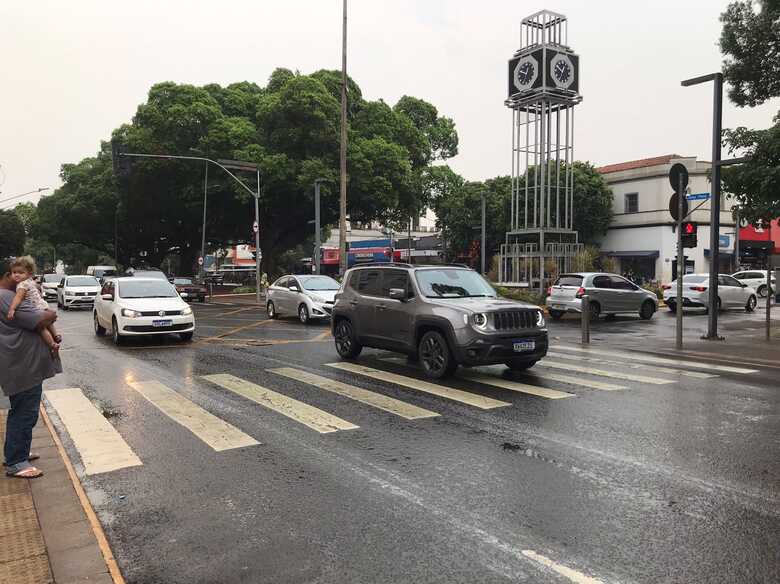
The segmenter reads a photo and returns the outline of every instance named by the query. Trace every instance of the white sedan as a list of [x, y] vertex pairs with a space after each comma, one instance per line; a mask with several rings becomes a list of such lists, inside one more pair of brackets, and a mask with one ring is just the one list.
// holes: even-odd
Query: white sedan
[[[732, 274], [733, 277], [742, 283], [756, 290], [757, 295], [762, 298], [767, 296], [767, 270], [747, 270]], [[774, 276], [771, 276], [771, 286], [770, 295], [774, 295], [776, 288], [776, 280]]]
[[315, 275], [297, 275], [281, 277], [267, 289], [267, 307], [268, 317], [272, 319], [285, 315], [297, 315], [300, 321], [305, 324], [314, 319], [330, 318], [335, 300], [335, 296], [340, 287], [339, 283], [329, 276]]
[[179, 295], [173, 285], [165, 280], [134, 277], [112, 279], [106, 282], [95, 304], [93, 315], [96, 336], [103, 336], [110, 329], [115, 344], [119, 345], [127, 337], [177, 333], [183, 341], [191, 341], [195, 328], [195, 321], [192, 309]]
[[92, 307], [101, 289], [100, 283], [93, 276], [81, 275], [63, 276], [60, 283], [57, 287], [57, 302], [58, 306], [65, 310], [78, 307]]
[[[729, 275], [718, 274], [718, 288], [717, 309], [741, 308], [748, 312], [755, 310], [757, 300], [755, 291]], [[683, 277], [683, 308], [703, 308], [705, 312], [709, 312], [709, 274], [688, 274]], [[675, 312], [677, 304], [677, 280], [663, 287], [664, 299], [670, 311]]]

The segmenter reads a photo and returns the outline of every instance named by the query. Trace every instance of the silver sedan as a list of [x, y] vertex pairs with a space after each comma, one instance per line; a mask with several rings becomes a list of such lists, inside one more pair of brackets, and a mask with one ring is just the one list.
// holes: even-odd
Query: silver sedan
[[610, 316], [623, 313], [636, 313], [643, 319], [650, 319], [658, 308], [658, 300], [655, 294], [638, 286], [630, 281], [616, 274], [587, 272], [562, 274], [550, 288], [546, 303], [550, 316], [554, 319], [559, 319], [567, 312], [582, 313], [582, 297], [588, 294], [591, 319], [596, 320], [601, 313]]

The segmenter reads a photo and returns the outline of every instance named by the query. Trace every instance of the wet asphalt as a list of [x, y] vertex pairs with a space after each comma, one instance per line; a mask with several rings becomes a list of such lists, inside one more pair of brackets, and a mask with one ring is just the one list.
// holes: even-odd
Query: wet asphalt
[[[53, 409], [49, 408], [129, 584], [338, 583], [681, 582], [780, 583], [780, 363], [771, 351], [754, 362], [755, 374], [720, 373], [709, 380], [642, 370], [643, 375], [673, 378], [674, 384], [656, 385], [621, 380], [624, 391], [598, 391], [545, 380], [545, 370], [537, 369], [533, 383], [576, 393], [572, 399], [550, 400], [483, 385], [458, 376], [445, 384], [512, 404], [487, 411], [325, 366], [338, 360], [326, 325], [267, 320], [264, 310], [220, 299], [221, 304], [195, 305], [198, 329], [194, 343], [182, 345], [175, 339], [134, 341], [121, 348], [93, 335], [89, 311], [61, 313], [59, 327], [66, 339], [62, 355], [66, 373], [46, 384], [47, 390], [79, 386], [141, 459], [144, 465], [96, 475], [84, 475], [78, 451]], [[155, 379], [263, 444], [217, 453], [153, 406], [127, 383]], [[323, 435], [200, 378], [215, 373], [231, 373], [355, 423], [360, 428]], [[674, 338], [674, 316], [661, 311], [649, 323], [626, 317], [593, 324], [593, 345], [604, 349], [641, 350], [663, 355]], [[291, 366], [392, 397], [441, 414], [436, 418], [406, 420], [267, 370]], [[751, 344], [759, 334], [762, 315], [734, 312], [720, 317], [727, 343]], [[384, 361], [385, 353], [365, 349], [359, 363], [410, 377], [423, 377], [403, 362]], [[570, 317], [550, 324], [552, 347], [579, 341], [579, 321]], [[705, 315], [686, 318], [686, 335], [693, 341], [706, 326]], [[579, 366], [618, 370], [607, 365], [577, 362]], [[746, 362], [727, 355], [711, 363]]]

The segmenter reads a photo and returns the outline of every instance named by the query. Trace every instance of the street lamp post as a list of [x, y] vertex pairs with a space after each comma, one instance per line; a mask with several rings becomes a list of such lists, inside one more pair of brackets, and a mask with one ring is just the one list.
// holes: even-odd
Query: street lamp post
[[206, 235], [207, 202], [208, 178], [208, 161], [205, 165], [204, 190], [203, 216], [202, 231], [202, 238], [201, 253], [200, 257], [203, 263], [199, 262], [199, 275], [201, 282], [205, 283], [205, 257]]
[[339, 252], [340, 274], [345, 274], [347, 267], [347, 215], [347, 97], [347, 0], [343, 0], [342, 54], [342, 72], [341, 105], [340, 150], [340, 203], [339, 226]]
[[482, 191], [481, 198], [481, 248], [480, 246], [481, 253], [481, 271], [484, 276], [486, 272], [486, 253], [485, 249], [486, 241], [486, 200], [485, 193]]
[[50, 189], [50, 187], [43, 187], [41, 188], [35, 189], [27, 192], [10, 197], [0, 200], [0, 206], [6, 203], [23, 197], [28, 195], [42, 192]]
[[314, 181], [315, 195], [315, 245], [314, 250], [315, 272], [319, 276], [321, 272], [321, 213], [320, 184], [328, 179], [319, 178]]

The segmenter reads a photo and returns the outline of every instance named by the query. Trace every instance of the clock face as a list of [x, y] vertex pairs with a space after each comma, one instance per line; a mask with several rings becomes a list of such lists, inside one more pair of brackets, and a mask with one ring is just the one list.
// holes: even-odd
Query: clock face
[[513, 72], [513, 84], [517, 90], [524, 91], [532, 88], [537, 80], [539, 73], [539, 63], [532, 55], [526, 55], [517, 62]]
[[574, 66], [570, 58], [565, 54], [559, 53], [551, 60], [551, 66], [552, 80], [557, 88], [562, 89], [568, 89], [572, 84], [574, 80], [575, 74]]
[[526, 86], [530, 84], [534, 75], [535, 70], [533, 64], [529, 62], [524, 62], [519, 68], [517, 78], [518, 81], [521, 85]]

